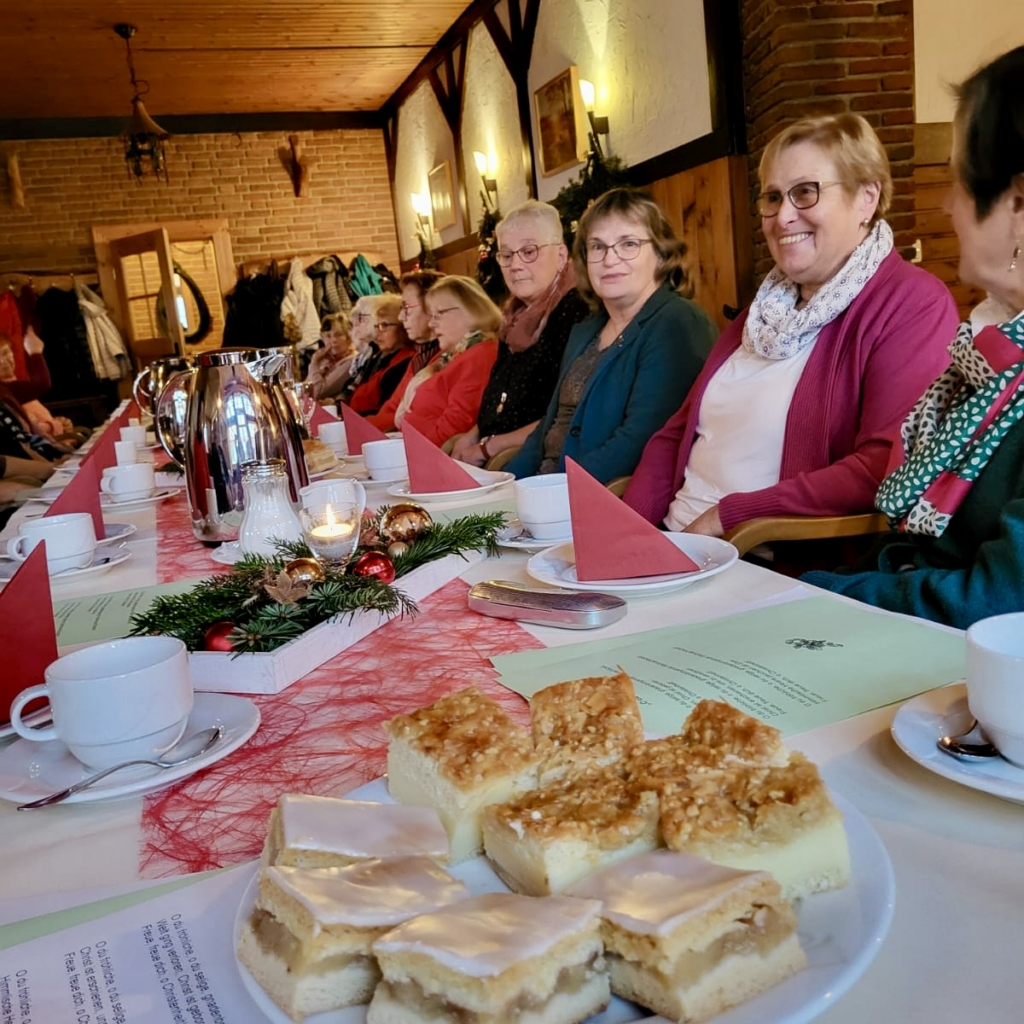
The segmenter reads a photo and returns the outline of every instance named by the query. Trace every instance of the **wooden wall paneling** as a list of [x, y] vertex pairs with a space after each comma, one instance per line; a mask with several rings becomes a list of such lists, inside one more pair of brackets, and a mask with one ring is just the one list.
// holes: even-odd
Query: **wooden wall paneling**
[[453, 274], [466, 276], [475, 280], [476, 276], [478, 260], [478, 251], [476, 246], [438, 259], [438, 269], [446, 274]]
[[721, 330], [729, 322], [723, 307], [737, 310], [749, 302], [749, 270], [752, 260], [748, 217], [737, 217], [737, 210], [746, 207], [746, 162], [744, 157], [724, 157], [700, 167], [677, 173], [647, 186], [678, 234], [688, 245], [687, 266], [694, 289], [694, 300], [706, 310]]

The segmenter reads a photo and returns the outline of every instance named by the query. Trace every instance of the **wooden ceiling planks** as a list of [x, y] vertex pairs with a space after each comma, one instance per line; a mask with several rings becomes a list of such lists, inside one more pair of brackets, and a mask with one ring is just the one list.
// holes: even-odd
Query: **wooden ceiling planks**
[[272, 5], [246, 0], [98, 0], [86, 5], [77, 0], [22, 0], [0, 19], [0, 44], [6, 57], [0, 64], [0, 119], [120, 117], [128, 113], [131, 94], [123, 42], [112, 31], [117, 21], [129, 21], [139, 28], [131, 43], [138, 77], [149, 83], [146, 105], [155, 117], [174, 115], [357, 111], [378, 111], [468, 5], [466, 0], [276, 0]]

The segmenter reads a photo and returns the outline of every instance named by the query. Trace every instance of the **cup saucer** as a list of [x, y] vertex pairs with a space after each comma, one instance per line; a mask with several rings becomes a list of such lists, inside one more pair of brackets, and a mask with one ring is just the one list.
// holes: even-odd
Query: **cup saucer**
[[[112, 547], [108, 545], [101, 550], [97, 549], [91, 562], [88, 566], [71, 568], [50, 574], [51, 584], [74, 580], [86, 574], [96, 574], [105, 572], [126, 561], [132, 557], [132, 552], [123, 545]], [[22, 563], [14, 560], [0, 561], [0, 584], [8, 582], [13, 576]]]
[[[185, 731], [186, 736], [214, 725], [222, 725], [223, 737], [203, 755], [174, 768], [162, 769], [146, 766], [127, 768], [68, 798], [65, 803], [86, 803], [140, 795], [163, 788], [217, 762], [244, 744], [256, 731], [260, 723], [260, 712], [254, 703], [246, 698], [233, 695], [201, 692], [195, 694], [194, 706]], [[0, 799], [23, 803], [38, 799], [68, 787], [91, 773], [59, 740], [35, 741], [20, 738], [0, 749]]]

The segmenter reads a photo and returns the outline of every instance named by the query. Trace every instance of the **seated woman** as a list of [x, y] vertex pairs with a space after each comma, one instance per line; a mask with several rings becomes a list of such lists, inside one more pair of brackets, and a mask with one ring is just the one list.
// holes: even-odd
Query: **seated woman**
[[714, 325], [703, 310], [680, 293], [689, 289], [683, 263], [686, 250], [655, 202], [644, 192], [619, 187], [600, 196], [582, 216], [574, 243], [573, 256], [578, 288], [596, 312], [572, 329], [562, 359], [558, 383], [541, 421], [505, 468], [519, 477], [564, 470], [565, 456], [571, 457], [602, 482], [632, 473], [650, 436], [662, 426], [691, 387], [714, 337]]
[[562, 237], [562, 228], [558, 211], [548, 204], [530, 200], [513, 209], [496, 227], [497, 257], [510, 297], [504, 306], [497, 358], [483, 396], [478, 422], [459, 440], [452, 452], [454, 458], [479, 466], [502, 451], [521, 446], [543, 416], [557, 383], [560, 362], [572, 327], [588, 315], [589, 307], [577, 290], [574, 270]]
[[426, 301], [430, 322], [439, 344], [439, 353], [409, 384], [395, 417], [398, 426], [408, 423], [439, 446], [453, 436], [471, 429], [478, 417], [481, 400], [497, 355], [498, 344], [495, 336], [501, 321], [500, 311], [474, 279], [450, 274], [444, 277], [427, 292]]
[[376, 413], [397, 388], [414, 353], [414, 348], [399, 318], [402, 302], [400, 295], [389, 294], [384, 296], [377, 302], [375, 328], [378, 353], [374, 360], [367, 364], [370, 368], [363, 383], [358, 384], [352, 392], [349, 403], [352, 409], [363, 415]]
[[351, 326], [350, 335], [356, 354], [351, 366], [348, 380], [342, 386], [336, 397], [341, 401], [348, 401], [356, 387], [368, 380], [374, 363], [381, 353], [376, 343], [377, 306], [387, 297], [381, 294], [359, 296], [353, 307], [351, 313]]
[[351, 338], [351, 320], [347, 312], [342, 311], [325, 317], [321, 326], [322, 347], [315, 352], [311, 358], [305, 381], [314, 399], [318, 400], [331, 397], [343, 390], [351, 375], [352, 365], [356, 357], [356, 350]]
[[407, 272], [400, 279], [402, 306], [399, 316], [408, 336], [415, 346], [415, 353], [407, 365], [405, 373], [397, 388], [376, 414], [368, 417], [371, 423], [386, 432], [396, 430], [395, 415], [411, 380], [425, 368], [438, 352], [438, 346], [425, 304], [425, 293], [445, 275], [433, 268]]
[[960, 243], [960, 280], [986, 290], [989, 296], [959, 328], [949, 349], [953, 363], [925, 392], [903, 424], [892, 461], [901, 463], [880, 485], [876, 503], [900, 532], [883, 543], [870, 571], [848, 574], [813, 572], [802, 577], [806, 582], [880, 607], [965, 628], [980, 618], [1024, 609], [1024, 118], [1024, 45], [1009, 52], [974, 74], [959, 88], [951, 165], [956, 179], [945, 204]]
[[775, 264], [750, 305], [722, 334], [682, 407], [649, 442], [623, 499], [648, 520], [673, 529], [718, 536], [747, 519], [777, 515], [835, 515], [868, 511], [887, 463], [893, 431], [925, 385], [946, 362], [945, 339], [955, 324], [955, 308], [946, 287], [934, 276], [905, 262], [894, 249], [892, 231], [883, 219], [893, 193], [888, 158], [874, 130], [857, 114], [805, 118], [785, 128], [767, 146], [760, 164], [761, 193], [758, 199], [762, 228]]

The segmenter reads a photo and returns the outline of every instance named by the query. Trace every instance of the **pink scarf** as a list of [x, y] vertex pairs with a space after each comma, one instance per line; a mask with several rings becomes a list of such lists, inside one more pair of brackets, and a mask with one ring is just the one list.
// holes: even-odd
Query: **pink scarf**
[[549, 315], [568, 292], [576, 287], [575, 273], [571, 262], [567, 261], [546, 292], [529, 305], [512, 296], [505, 305], [499, 338], [505, 342], [513, 353], [523, 352], [536, 343], [547, 322]]

